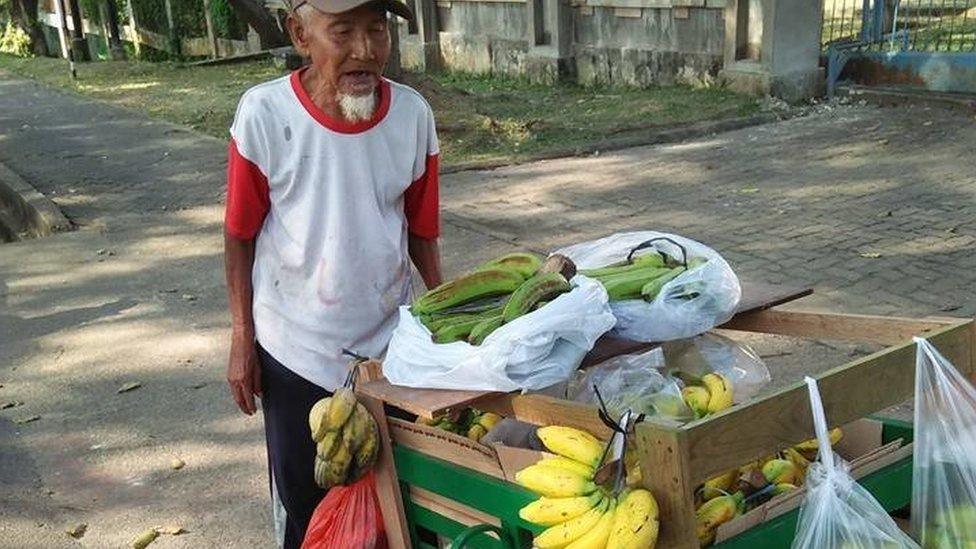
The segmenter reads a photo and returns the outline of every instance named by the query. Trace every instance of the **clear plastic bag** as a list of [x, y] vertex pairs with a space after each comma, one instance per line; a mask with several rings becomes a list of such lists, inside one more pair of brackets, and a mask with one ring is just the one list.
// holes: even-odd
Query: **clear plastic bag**
[[916, 338], [916, 378], [914, 412], [914, 443], [912, 525], [914, 535], [926, 549], [948, 549], [976, 547], [976, 388], [925, 339]]
[[733, 388], [734, 402], [738, 404], [749, 400], [771, 381], [771, 374], [764, 362], [750, 347], [718, 334], [708, 333], [692, 338], [664, 343], [663, 348], [667, 374], [684, 377], [699, 378], [708, 373], [714, 372], [721, 374], [731, 382]]
[[644, 353], [615, 357], [588, 369], [569, 389], [569, 397], [576, 401], [597, 404], [598, 399], [593, 387], [595, 385], [607, 408], [614, 417], [618, 417], [628, 409], [636, 413], [670, 418], [680, 421], [694, 420], [694, 414], [681, 397], [681, 385], [677, 379], [664, 376], [659, 370], [664, 364], [664, 358], [660, 347]]
[[569, 379], [598, 338], [613, 326], [614, 318], [609, 308], [606, 291], [597, 281], [578, 275], [572, 279], [573, 289], [548, 303], [545, 307], [520, 317], [494, 331], [478, 347], [462, 341], [440, 345], [431, 341], [431, 332], [404, 307], [400, 308], [399, 322], [393, 333], [383, 364], [383, 373], [391, 383], [402, 386], [426, 388], [495, 391], [538, 390]]
[[849, 472], [849, 465], [834, 453], [830, 445], [826, 420], [816, 380], [806, 377], [819, 449], [819, 459], [809, 467], [806, 479], [806, 494], [799, 512], [796, 535], [792, 544], [792, 549], [886, 549], [919, 548], [917, 544], [897, 527], [894, 521], [868, 491], [855, 481]]
[[725, 260], [714, 250], [696, 241], [672, 234], [648, 231], [615, 234], [604, 238], [567, 247], [556, 252], [568, 257], [581, 269], [595, 269], [626, 260], [633, 250], [648, 242], [648, 247], [688, 262], [703, 259], [708, 260], [688, 270], [666, 283], [653, 301], [631, 300], [611, 303], [611, 308], [616, 319], [614, 334], [634, 341], [658, 342], [691, 337], [705, 332], [731, 319], [741, 298], [741, 289], [738, 278]]

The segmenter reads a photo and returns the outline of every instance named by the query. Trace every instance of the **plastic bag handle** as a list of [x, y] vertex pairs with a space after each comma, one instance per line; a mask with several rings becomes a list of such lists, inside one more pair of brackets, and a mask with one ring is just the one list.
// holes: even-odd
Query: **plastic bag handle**
[[[626, 258], [628, 263], [632, 261], [634, 254], [638, 251], [649, 248], [652, 248], [656, 241], [666, 241], [672, 244], [681, 250], [682, 258], [681, 266], [687, 268], [688, 264], [687, 257], [687, 251], [685, 247], [669, 237], [655, 237], [639, 244], [630, 250]], [[662, 256], [667, 255], [662, 252], [658, 251]]]
[[807, 376], [805, 378], [808, 388], [811, 409], [813, 417], [816, 436], [818, 443], [818, 452], [820, 461], [828, 471], [833, 470], [835, 466], [833, 453], [830, 442], [822, 401], [817, 382], [814, 378]]

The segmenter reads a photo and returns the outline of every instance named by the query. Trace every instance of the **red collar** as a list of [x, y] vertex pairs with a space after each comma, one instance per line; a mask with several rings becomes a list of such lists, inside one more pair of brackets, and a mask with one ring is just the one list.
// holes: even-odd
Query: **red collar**
[[299, 101], [308, 113], [317, 121], [325, 127], [338, 133], [351, 134], [360, 133], [370, 129], [383, 120], [389, 110], [391, 93], [389, 82], [384, 78], [380, 77], [380, 83], [378, 87], [379, 103], [371, 119], [353, 123], [342, 120], [338, 120], [329, 116], [313, 102], [301, 82], [301, 74], [307, 67], [292, 72], [290, 79], [291, 86]]

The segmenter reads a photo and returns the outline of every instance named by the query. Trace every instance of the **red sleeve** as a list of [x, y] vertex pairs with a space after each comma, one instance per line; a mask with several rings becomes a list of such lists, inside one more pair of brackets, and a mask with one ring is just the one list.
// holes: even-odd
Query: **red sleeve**
[[404, 209], [409, 231], [413, 235], [427, 239], [436, 239], [439, 235], [439, 154], [427, 155], [424, 174], [410, 185], [405, 193]]
[[270, 200], [268, 182], [266, 177], [255, 164], [241, 155], [234, 140], [231, 140], [228, 149], [227, 190], [225, 217], [225, 233], [236, 238], [247, 240], [255, 238], [262, 226], [270, 206]]

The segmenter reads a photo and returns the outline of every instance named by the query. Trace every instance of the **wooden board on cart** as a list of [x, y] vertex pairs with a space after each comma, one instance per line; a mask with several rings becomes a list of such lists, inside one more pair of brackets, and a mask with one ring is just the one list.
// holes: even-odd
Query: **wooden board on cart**
[[[496, 398], [501, 394], [492, 392], [427, 389], [418, 389], [393, 385], [383, 377], [360, 385], [357, 391], [424, 418], [433, 418], [454, 410]], [[767, 309], [811, 294], [812, 290], [808, 288], [782, 286], [747, 282], [743, 285], [743, 293], [736, 317], [760, 310]], [[657, 345], [652, 343], [643, 343], [606, 336], [598, 340], [594, 348], [584, 359], [583, 366], [596, 364], [615, 356], [649, 350]]]

